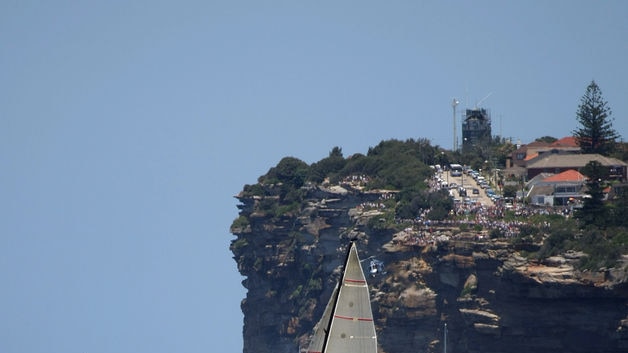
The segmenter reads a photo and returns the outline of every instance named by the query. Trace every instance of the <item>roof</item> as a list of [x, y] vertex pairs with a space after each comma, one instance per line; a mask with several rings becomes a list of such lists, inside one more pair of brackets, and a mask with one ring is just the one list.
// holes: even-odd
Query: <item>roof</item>
[[532, 142], [525, 145], [525, 147], [531, 148], [538, 147], [545, 147], [550, 146], [550, 143], [536, 140]]
[[603, 156], [598, 154], [561, 154], [549, 153], [541, 156], [536, 160], [532, 161], [527, 165], [528, 169], [538, 169], [561, 168], [566, 168], [577, 169], [583, 167], [588, 163], [595, 160], [604, 166], [622, 166], [626, 168], [627, 164], [617, 159]]
[[553, 175], [543, 179], [543, 182], [549, 182], [553, 183], [560, 182], [582, 182], [586, 180], [586, 178], [584, 175], [573, 169], [569, 169], [569, 170]]
[[554, 186], [548, 185], [533, 185], [530, 190], [526, 196], [531, 197], [541, 195], [553, 195], [554, 191]]
[[579, 146], [577, 143], [576, 138], [572, 136], [567, 136], [569, 137], [564, 137], [556, 141], [551, 144], [552, 147], [572, 147], [579, 148]]
[[536, 185], [540, 183], [546, 178], [550, 177], [551, 176], [555, 174], [551, 173], [540, 173], [531, 179], [527, 181], [526, 186], [530, 187]]
[[528, 155], [523, 159], [526, 161], [528, 161], [535, 158], [539, 156], [539, 153], [535, 153]]

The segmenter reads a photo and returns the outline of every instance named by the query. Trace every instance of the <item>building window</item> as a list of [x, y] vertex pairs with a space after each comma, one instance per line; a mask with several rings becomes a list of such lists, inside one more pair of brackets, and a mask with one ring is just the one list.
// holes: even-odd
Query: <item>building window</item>
[[576, 187], [574, 186], [557, 186], [555, 192], [558, 193], [575, 193], [576, 191]]

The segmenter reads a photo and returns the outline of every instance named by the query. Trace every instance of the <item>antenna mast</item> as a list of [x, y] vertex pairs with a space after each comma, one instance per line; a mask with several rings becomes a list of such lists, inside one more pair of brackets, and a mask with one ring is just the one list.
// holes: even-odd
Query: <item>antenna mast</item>
[[490, 92], [489, 94], [482, 99], [476, 103], [475, 107], [476, 109], [479, 108], [480, 103], [481, 103], [492, 95], [493, 92]]
[[455, 97], [452, 102], [453, 114], [453, 151], [456, 152], [458, 148], [457, 143], [457, 139], [456, 120], [456, 108], [459, 103], [459, 102]]

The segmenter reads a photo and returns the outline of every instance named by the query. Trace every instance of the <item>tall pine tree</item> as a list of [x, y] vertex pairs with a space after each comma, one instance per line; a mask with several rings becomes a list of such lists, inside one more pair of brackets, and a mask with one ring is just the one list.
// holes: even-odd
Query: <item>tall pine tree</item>
[[583, 153], [598, 153], [604, 155], [609, 155], [615, 148], [616, 140], [619, 136], [612, 126], [613, 119], [610, 116], [612, 112], [607, 103], [603, 98], [601, 90], [593, 80], [588, 86], [579, 106], [577, 113], [577, 120], [581, 126], [572, 132]]
[[609, 217], [604, 201], [604, 189], [606, 185], [605, 181], [608, 177], [608, 169], [603, 166], [599, 161], [591, 161], [582, 169], [582, 173], [587, 176], [587, 192], [588, 197], [584, 199], [583, 207], [575, 213], [575, 217], [581, 220], [581, 226], [595, 225], [600, 228], [604, 228], [607, 224]]

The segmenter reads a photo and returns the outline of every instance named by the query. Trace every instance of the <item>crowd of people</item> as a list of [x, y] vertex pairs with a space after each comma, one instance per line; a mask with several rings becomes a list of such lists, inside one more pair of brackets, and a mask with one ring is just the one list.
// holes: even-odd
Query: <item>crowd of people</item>
[[[484, 238], [489, 234], [496, 234], [500, 236], [509, 238], [519, 236], [522, 227], [528, 225], [530, 216], [557, 214], [567, 217], [571, 216], [571, 210], [567, 208], [545, 207], [532, 206], [521, 203], [507, 203], [502, 200], [483, 205], [478, 199], [465, 202], [457, 199], [447, 219], [436, 221], [429, 219], [429, 210], [421, 210], [415, 219], [398, 219], [397, 223], [410, 224], [412, 228], [407, 228], [398, 234], [396, 241], [409, 245], [425, 246], [437, 241], [442, 235], [444, 229], [465, 229], [480, 239]], [[433, 191], [446, 187], [435, 178], [429, 183]], [[539, 226], [545, 229], [549, 229], [550, 223], [546, 221]], [[513, 217], [507, 217], [508, 211], [512, 212]]]
[[[396, 219], [396, 223], [408, 225], [403, 231], [397, 233], [393, 242], [419, 246], [426, 246], [437, 242], [448, 236], [454, 236], [464, 230], [466, 235], [472, 234], [478, 239], [484, 239], [487, 235], [505, 237], [515, 237], [519, 235], [522, 227], [528, 224], [529, 217], [535, 215], [561, 214], [566, 217], [570, 217], [570, 210], [566, 208], [545, 207], [531, 206], [520, 203], [507, 203], [502, 200], [495, 202], [483, 203], [478, 199], [468, 201], [456, 200], [448, 217], [442, 220], [431, 220], [429, 216], [430, 209], [421, 209], [414, 219]], [[380, 210], [386, 210], [386, 200], [396, 197], [393, 192], [382, 192], [377, 200], [362, 203], [356, 207], [359, 211]], [[350, 184], [354, 187], [368, 183], [368, 177], [358, 175], [345, 178], [342, 183]], [[433, 191], [446, 187], [435, 178], [429, 184]], [[550, 224], [546, 222], [540, 227], [549, 228]]]

